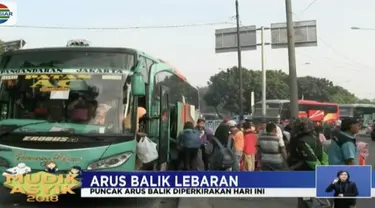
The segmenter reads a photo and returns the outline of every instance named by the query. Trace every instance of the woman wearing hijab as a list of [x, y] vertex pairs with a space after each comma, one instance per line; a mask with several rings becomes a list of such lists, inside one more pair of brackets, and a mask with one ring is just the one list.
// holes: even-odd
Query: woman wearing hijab
[[366, 160], [369, 154], [368, 147], [368, 143], [362, 142], [358, 142], [357, 144], [359, 151], [359, 165], [366, 165]]
[[[208, 138], [208, 141], [213, 144], [213, 152], [209, 160], [210, 160], [209, 165], [210, 163], [210, 170], [221, 171], [225, 171], [229, 169], [223, 169], [222, 166], [223, 162], [221, 157], [222, 153], [220, 149], [220, 146], [227, 147], [229, 151], [225, 152], [232, 155], [233, 161], [235, 161], [234, 152], [234, 146], [233, 141], [230, 130], [230, 126], [226, 124], [221, 124], [216, 130], [214, 135], [210, 135]], [[234, 162], [231, 169], [235, 171], [239, 171], [239, 164], [238, 162]], [[217, 142], [221, 142], [218, 145]], [[228, 144], [230, 144], [229, 148]]]
[[227, 145], [228, 141], [228, 138], [230, 138], [230, 129], [229, 125], [225, 124], [227, 123], [223, 123], [219, 125], [216, 130], [214, 134], [214, 135], [222, 144], [223, 145]]

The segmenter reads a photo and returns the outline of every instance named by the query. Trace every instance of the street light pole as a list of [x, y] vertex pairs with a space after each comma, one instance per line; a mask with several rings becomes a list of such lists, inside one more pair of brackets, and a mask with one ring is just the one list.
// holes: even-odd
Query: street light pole
[[291, 0], [285, 0], [286, 12], [287, 31], [288, 41], [288, 50], [289, 72], [289, 79], [290, 97], [291, 113], [291, 117], [297, 118], [298, 116], [298, 87], [297, 82], [296, 61], [295, 48], [294, 35], [295, 35], [293, 19], [292, 6]]
[[237, 35], [237, 47], [238, 61], [239, 79], [239, 95], [240, 113], [239, 111], [240, 120], [244, 119], [243, 118], [243, 98], [242, 100], [243, 94], [243, 89], [242, 70], [242, 65], [241, 48], [240, 33], [240, 29], [239, 10], [239, 5], [238, 0], [235, 0], [236, 13]]

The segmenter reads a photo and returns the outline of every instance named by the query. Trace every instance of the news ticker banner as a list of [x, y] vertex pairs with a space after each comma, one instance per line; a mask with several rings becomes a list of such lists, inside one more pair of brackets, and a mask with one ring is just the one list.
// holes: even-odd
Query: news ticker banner
[[373, 178], [371, 166], [319, 166], [316, 172], [312, 171], [276, 172], [171, 172], [84, 172], [81, 186], [81, 197], [130, 197], [128, 198], [140, 197], [247, 197], [333, 197], [333, 192], [327, 192], [326, 189], [337, 177], [345, 177], [338, 174], [344, 172], [348, 175], [350, 181], [355, 182], [358, 188], [358, 198], [367, 198], [371, 197], [371, 191], [375, 194], [375, 186]]

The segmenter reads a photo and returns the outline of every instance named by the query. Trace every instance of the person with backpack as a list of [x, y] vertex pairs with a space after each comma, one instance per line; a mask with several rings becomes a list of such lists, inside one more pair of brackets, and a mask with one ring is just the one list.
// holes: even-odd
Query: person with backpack
[[331, 144], [328, 151], [329, 159], [329, 165], [359, 165], [359, 157], [358, 159], [359, 154], [358, 150], [357, 143], [355, 136], [360, 130], [360, 125], [359, 121], [353, 118], [349, 118], [342, 120], [340, 131], [336, 131], [331, 140]]
[[197, 160], [198, 152], [202, 145], [202, 141], [200, 137], [200, 133], [199, 131], [195, 129], [194, 124], [191, 122], [186, 122], [184, 125], [184, 129], [179, 135], [177, 139], [177, 141], [181, 150], [182, 150], [181, 155], [183, 160], [184, 166], [184, 170], [194, 171], [198, 169]]
[[289, 164], [291, 169], [301, 171], [314, 171], [317, 165], [328, 165], [328, 157], [324, 150], [323, 146], [315, 132], [315, 127], [313, 121], [308, 118], [300, 118], [296, 119], [293, 125], [293, 131], [294, 131], [290, 146], [290, 151]]
[[209, 160], [210, 162], [210, 170], [219, 171], [226, 171], [228, 170], [239, 171], [239, 165], [237, 165], [234, 153], [234, 148], [233, 141], [230, 130], [229, 126], [225, 124], [221, 124], [216, 130], [214, 135], [208, 135], [208, 141], [213, 145], [213, 150]]
[[196, 128], [200, 133], [200, 137], [202, 141], [202, 145], [201, 150], [202, 160], [204, 164], [204, 168], [207, 172], [209, 166], [209, 162], [208, 159], [209, 155], [208, 154], [209, 150], [208, 146], [207, 148], [205, 147], [209, 144], [208, 143], [207, 139], [208, 135], [213, 135], [212, 131], [205, 127], [205, 120], [203, 119], [198, 119]]
[[[317, 136], [315, 132], [315, 126], [312, 120], [308, 118], [299, 118], [294, 120], [292, 127], [292, 136], [290, 144], [290, 155], [288, 159], [289, 169], [297, 171], [315, 171], [317, 165], [328, 165], [328, 157], [324, 150], [322, 144]], [[324, 202], [315, 198], [297, 198], [298, 208], [324, 207], [331, 203], [327, 200]]]

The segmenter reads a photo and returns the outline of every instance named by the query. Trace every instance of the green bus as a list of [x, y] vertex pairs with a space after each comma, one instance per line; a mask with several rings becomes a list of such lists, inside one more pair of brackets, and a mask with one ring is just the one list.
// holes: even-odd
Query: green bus
[[340, 117], [341, 119], [348, 118], [355, 118], [363, 121], [363, 126], [361, 127], [368, 127], [366, 126], [374, 120], [375, 120], [375, 105], [373, 104], [340, 104]]
[[[41, 171], [66, 173], [73, 168], [89, 171], [131, 171], [145, 169], [159, 171], [167, 170], [175, 145], [175, 139], [186, 121], [194, 121], [199, 113], [199, 100], [197, 88], [193, 87], [181, 73], [164, 61], [153, 57], [137, 50], [125, 48], [66, 47], [48, 48], [26, 49], [4, 53], [0, 65], [1, 86], [0, 91], [0, 100], [2, 115], [0, 122], [0, 171], [4, 174], [20, 174], [22, 167], [28, 167], [31, 173]], [[157, 144], [159, 158], [150, 163], [137, 166], [136, 145], [140, 135], [136, 132], [142, 132]], [[139, 120], [137, 113], [142, 106], [147, 112], [144, 119]], [[5, 177], [0, 177], [3, 182]]]

